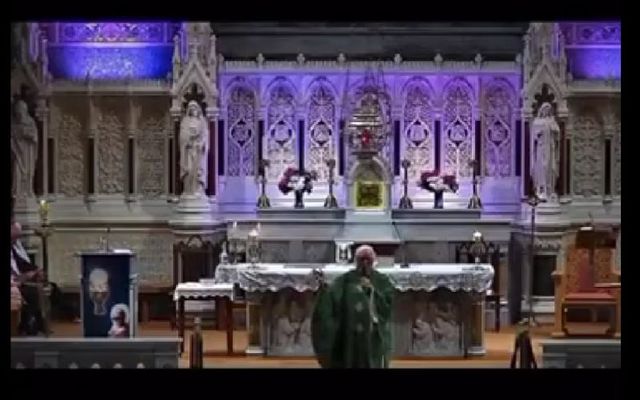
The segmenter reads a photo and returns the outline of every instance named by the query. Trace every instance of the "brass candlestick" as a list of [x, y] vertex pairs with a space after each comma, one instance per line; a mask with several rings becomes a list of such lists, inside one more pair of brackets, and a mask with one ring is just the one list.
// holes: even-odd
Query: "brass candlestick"
[[408, 159], [404, 159], [401, 164], [404, 170], [403, 187], [403, 195], [399, 203], [399, 209], [412, 209], [413, 207], [412, 202], [408, 195], [408, 169], [411, 165], [411, 163]]
[[473, 192], [468, 204], [468, 209], [482, 209], [482, 202], [480, 197], [478, 194], [478, 185], [479, 181], [478, 166], [478, 162], [475, 160], [470, 161], [470, 165], [473, 171], [472, 186]]
[[266, 170], [270, 164], [269, 160], [264, 159], [260, 161], [260, 174], [261, 194], [257, 202], [257, 208], [262, 209], [270, 208], [270, 201], [266, 194], [266, 185], [267, 181], [266, 174]]
[[42, 242], [42, 265], [43, 271], [46, 278], [48, 271], [48, 237], [52, 234], [52, 229], [49, 222], [49, 216], [50, 204], [44, 199], [40, 199], [39, 206], [40, 228], [35, 230], [36, 235], [40, 237]]
[[329, 193], [326, 198], [324, 205], [325, 208], [338, 208], [338, 203], [336, 198], [333, 193], [334, 177], [334, 171], [336, 163], [335, 159], [332, 158], [328, 160], [327, 159], [326, 164], [329, 170], [329, 177], [328, 181], [329, 187]]

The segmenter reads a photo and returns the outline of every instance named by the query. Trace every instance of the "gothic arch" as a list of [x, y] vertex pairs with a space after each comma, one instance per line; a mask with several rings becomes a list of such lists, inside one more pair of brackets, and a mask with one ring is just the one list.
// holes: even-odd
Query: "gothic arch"
[[472, 169], [469, 162], [473, 159], [474, 127], [475, 116], [474, 112], [475, 96], [473, 88], [466, 79], [459, 77], [454, 77], [443, 87], [442, 110], [441, 149], [442, 158], [441, 163], [442, 172], [455, 175], [461, 178], [469, 178], [472, 174]]
[[255, 175], [255, 164], [257, 137], [258, 133], [256, 124], [257, 110], [256, 92], [243, 78], [231, 81], [225, 92], [226, 118], [226, 136], [227, 147], [226, 160], [227, 166], [226, 171], [228, 176], [246, 177]]
[[495, 177], [510, 177], [513, 173], [513, 143], [514, 121], [514, 112], [516, 105], [516, 93], [509, 81], [503, 78], [493, 78], [483, 88], [481, 106], [482, 118], [483, 146], [483, 167], [484, 175]]
[[316, 171], [318, 175], [318, 181], [327, 181], [329, 171], [326, 164], [329, 159], [336, 159], [336, 149], [338, 133], [338, 98], [334, 89], [329, 81], [325, 77], [320, 77], [311, 82], [307, 89], [305, 102], [306, 108], [305, 139], [306, 147], [305, 168]]
[[296, 116], [298, 104], [298, 96], [295, 86], [287, 79], [283, 77], [276, 77], [264, 92], [263, 102], [266, 106], [266, 125], [263, 140], [263, 157], [269, 160], [270, 165], [267, 171], [267, 179], [271, 182], [278, 181], [285, 169], [291, 166], [297, 166], [297, 121]]
[[428, 80], [420, 77], [413, 77], [405, 84], [402, 90], [402, 109], [401, 142], [403, 157], [412, 162], [408, 172], [410, 181], [416, 181], [425, 169], [431, 170], [435, 169], [435, 144], [434, 107], [436, 102], [434, 92]]

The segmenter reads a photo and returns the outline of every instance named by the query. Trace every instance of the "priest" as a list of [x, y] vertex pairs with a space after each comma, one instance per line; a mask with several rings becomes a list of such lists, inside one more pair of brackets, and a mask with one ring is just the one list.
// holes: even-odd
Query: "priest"
[[376, 256], [374, 250], [369, 246], [360, 246], [355, 253], [356, 268], [340, 276], [329, 287], [322, 282], [312, 320], [312, 337], [314, 351], [322, 368], [388, 368], [391, 349], [391, 315], [394, 287], [387, 276], [375, 270]]

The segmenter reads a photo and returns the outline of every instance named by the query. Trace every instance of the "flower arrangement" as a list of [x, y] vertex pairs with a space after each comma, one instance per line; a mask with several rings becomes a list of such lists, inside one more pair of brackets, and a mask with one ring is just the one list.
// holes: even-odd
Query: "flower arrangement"
[[314, 171], [309, 172], [301, 171], [293, 167], [289, 167], [284, 171], [283, 175], [278, 184], [278, 188], [283, 194], [287, 194], [292, 191], [294, 191], [295, 197], [295, 208], [304, 208], [303, 200], [303, 193], [311, 193], [313, 186], [313, 182], [317, 177]]
[[419, 187], [434, 193], [434, 208], [438, 209], [443, 207], [443, 193], [447, 191], [455, 193], [459, 188], [455, 175], [440, 175], [438, 171], [426, 171], [421, 174], [419, 183]]

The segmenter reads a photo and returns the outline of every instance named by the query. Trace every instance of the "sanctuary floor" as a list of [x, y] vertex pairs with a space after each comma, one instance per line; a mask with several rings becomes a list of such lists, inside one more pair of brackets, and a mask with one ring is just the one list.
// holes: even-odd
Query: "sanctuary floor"
[[[499, 333], [487, 331], [485, 336], [487, 353], [484, 357], [465, 359], [395, 360], [391, 361], [391, 368], [508, 368], [514, 343], [515, 331], [514, 327], [503, 327]], [[238, 355], [236, 356], [208, 356], [204, 358], [204, 367], [209, 368], [318, 368], [316, 361], [311, 358], [272, 358]], [[177, 330], [171, 330], [168, 322], [154, 321], [139, 325], [139, 336], [155, 337], [160, 336], [177, 336]], [[204, 330], [204, 351], [224, 351], [226, 342], [224, 331]], [[77, 337], [81, 335], [81, 327], [79, 323], [54, 323], [52, 327], [53, 331], [53, 337]], [[540, 364], [542, 350], [540, 344], [541, 340], [549, 337], [552, 327], [547, 326], [533, 328], [532, 337], [534, 352]], [[234, 350], [239, 353], [245, 349], [247, 344], [247, 331], [235, 331], [234, 336]], [[189, 363], [189, 343], [190, 331], [185, 331], [185, 350], [180, 361], [180, 367], [187, 368]]]

